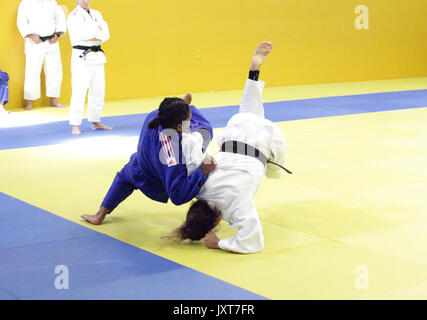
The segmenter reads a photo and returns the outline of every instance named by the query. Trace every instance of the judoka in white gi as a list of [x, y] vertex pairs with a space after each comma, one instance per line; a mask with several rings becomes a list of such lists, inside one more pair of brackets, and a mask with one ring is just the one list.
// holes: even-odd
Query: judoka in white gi
[[89, 8], [90, 0], [77, 0], [77, 6], [70, 14], [67, 22], [71, 43], [73, 47], [72, 52], [71, 70], [72, 74], [72, 94], [70, 106], [70, 120], [69, 122], [72, 127], [72, 133], [77, 135], [81, 134], [80, 126], [82, 122], [83, 115], [87, 91], [89, 90], [88, 99], [88, 121], [92, 123], [92, 129], [105, 129], [109, 130], [113, 128], [104, 125], [100, 122], [105, 96], [105, 71], [104, 66], [107, 61], [101, 45], [110, 38], [108, 25], [104, 20], [100, 12]]
[[[217, 163], [217, 169], [211, 173], [197, 196], [197, 201], [193, 203], [188, 212], [186, 220], [182, 226], [175, 231], [175, 236], [180, 240], [198, 240], [205, 238], [204, 242], [207, 247], [242, 253], [255, 253], [264, 249], [264, 238], [260, 221], [253, 199], [259, 187], [263, 173], [270, 178], [279, 178], [287, 170], [283, 167], [285, 160], [286, 146], [285, 139], [280, 129], [271, 121], [264, 118], [264, 110], [262, 101], [263, 81], [258, 81], [259, 69], [268, 53], [272, 50], [272, 42], [263, 42], [257, 48], [253, 57], [249, 75], [241, 102], [239, 112], [230, 119], [225, 129], [218, 137], [218, 144], [222, 151], [213, 155]], [[239, 229], [237, 235], [229, 238], [220, 240], [211, 230], [219, 223], [221, 219], [228, 221], [231, 227]], [[271, 160], [281, 166], [270, 163]], [[200, 155], [195, 157], [203, 159]]]
[[59, 45], [58, 38], [66, 33], [66, 20], [64, 11], [55, 0], [22, 0], [18, 8], [17, 23], [18, 28], [22, 36], [25, 40], [25, 53], [26, 57], [25, 70], [24, 97], [26, 101], [25, 110], [32, 110], [33, 102], [41, 97], [40, 83], [41, 72], [43, 65], [46, 79], [46, 96], [50, 97], [50, 105], [56, 107], [63, 107], [58, 100], [60, 96], [63, 73], [62, 72], [62, 64]]

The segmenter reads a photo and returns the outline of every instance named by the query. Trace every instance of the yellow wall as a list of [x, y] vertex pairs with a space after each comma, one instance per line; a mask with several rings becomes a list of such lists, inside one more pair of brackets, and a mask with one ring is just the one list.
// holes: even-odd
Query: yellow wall
[[[215, 90], [240, 89], [247, 72], [250, 56], [256, 44], [263, 40], [272, 40], [275, 44], [274, 51], [263, 69], [262, 76], [272, 86], [427, 76], [427, 26], [426, 21], [427, 1], [423, 0], [198, 0], [158, 0], [154, 1], [134, 0], [92, 0], [91, 7], [100, 10], [110, 27], [111, 39], [103, 45], [109, 62], [106, 66], [107, 96], [109, 100], [127, 98], [165, 95], [189, 91], [196, 92]], [[23, 103], [24, 57], [24, 43], [18, 32], [16, 25], [17, 8], [20, 0], [0, 0], [0, 68], [10, 74], [10, 101], [12, 106], [19, 106]], [[70, 45], [68, 35], [60, 40], [64, 72], [61, 101], [68, 105], [71, 94], [70, 77]], [[357, 15], [354, 11], [358, 4], [365, 4], [369, 9], [369, 30], [356, 30], [354, 23]], [[58, 0], [71, 11], [74, 7], [75, 0]], [[47, 99], [41, 99], [36, 105], [46, 103]]]

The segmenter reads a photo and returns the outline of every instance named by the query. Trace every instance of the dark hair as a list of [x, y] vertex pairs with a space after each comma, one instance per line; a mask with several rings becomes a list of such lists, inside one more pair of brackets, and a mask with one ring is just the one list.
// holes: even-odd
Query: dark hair
[[220, 217], [220, 213], [215, 209], [210, 207], [206, 201], [202, 200], [197, 200], [192, 204], [187, 213], [187, 216], [185, 221], [179, 228], [175, 230], [174, 235], [176, 240], [180, 241], [188, 239], [190, 240], [197, 241], [205, 237], [206, 234], [216, 226], [218, 218]]
[[189, 106], [183, 99], [175, 97], [166, 97], [161, 103], [158, 109], [158, 117], [157, 117], [149, 122], [148, 127], [150, 129], [157, 129], [161, 124], [164, 129], [169, 128], [176, 129], [176, 126], [181, 123], [188, 118], [190, 110]]

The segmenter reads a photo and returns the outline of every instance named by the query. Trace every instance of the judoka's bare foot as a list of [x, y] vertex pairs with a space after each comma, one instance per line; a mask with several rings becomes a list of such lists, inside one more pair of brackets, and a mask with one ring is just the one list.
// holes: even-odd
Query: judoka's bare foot
[[27, 100], [26, 105], [25, 104], [24, 110], [32, 110], [33, 104], [34, 103], [30, 100]]
[[81, 135], [81, 131], [79, 127], [80, 126], [74, 125], [72, 127], [72, 134], [75, 135]]
[[112, 127], [111, 127], [104, 125], [100, 122], [92, 122], [92, 129], [95, 130], [111, 130], [114, 128]]
[[189, 105], [190, 105], [192, 101], [192, 97], [191, 92], [190, 94], [189, 92], [185, 94], [183, 98], [184, 101]]
[[261, 42], [256, 49], [252, 59], [251, 64], [250, 70], [255, 71], [255, 70], [259, 70], [265, 59], [268, 54], [272, 51], [273, 43], [271, 42]]
[[51, 98], [50, 102], [50, 106], [53, 107], [64, 108], [65, 106], [60, 103], [57, 99], [58, 98]]
[[97, 225], [101, 224], [105, 218], [105, 216], [109, 213], [109, 209], [105, 208], [106, 207], [101, 207], [98, 212], [94, 215], [90, 215], [84, 214], [81, 216], [84, 220], [92, 224]]

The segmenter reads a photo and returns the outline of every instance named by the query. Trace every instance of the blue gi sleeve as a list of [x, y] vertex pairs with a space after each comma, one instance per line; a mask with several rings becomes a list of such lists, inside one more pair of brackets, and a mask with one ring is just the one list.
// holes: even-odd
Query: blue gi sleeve
[[201, 189], [208, 178], [208, 175], [203, 176], [201, 167], [197, 168], [194, 172], [187, 177], [187, 171], [185, 165], [177, 165], [179, 166], [169, 167], [165, 180], [165, 186], [167, 190], [169, 197], [173, 204], [177, 205], [181, 205], [186, 203], [190, 201], [198, 195]]

